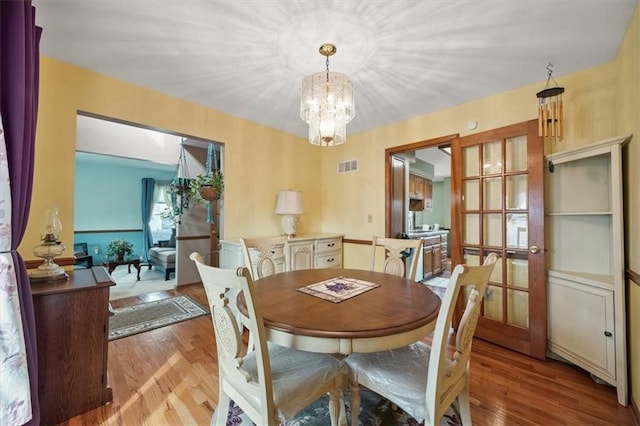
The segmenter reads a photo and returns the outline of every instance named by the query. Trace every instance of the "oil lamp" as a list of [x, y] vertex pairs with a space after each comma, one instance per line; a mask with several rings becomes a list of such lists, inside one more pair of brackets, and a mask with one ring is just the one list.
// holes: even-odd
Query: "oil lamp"
[[60, 240], [60, 234], [62, 230], [62, 226], [59, 217], [57, 207], [46, 207], [45, 214], [41, 234], [41, 244], [34, 247], [33, 252], [36, 257], [42, 258], [45, 261], [35, 269], [30, 271], [30, 278], [42, 280], [57, 280], [69, 277], [63, 268], [56, 264], [53, 260], [56, 256], [60, 256], [64, 251], [65, 247]]

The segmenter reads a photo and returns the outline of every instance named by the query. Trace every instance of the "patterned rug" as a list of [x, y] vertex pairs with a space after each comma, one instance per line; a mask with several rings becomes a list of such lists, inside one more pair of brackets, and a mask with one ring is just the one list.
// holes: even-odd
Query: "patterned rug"
[[[361, 411], [359, 415], [359, 425], [366, 426], [419, 426], [424, 424], [418, 422], [400, 409], [393, 410], [390, 402], [373, 392], [363, 388], [361, 392]], [[328, 408], [328, 396], [325, 396], [303, 410], [293, 419], [280, 426], [326, 426], [330, 424]], [[226, 426], [256, 426], [232, 400], [229, 409], [229, 415]], [[441, 419], [439, 426], [457, 426], [462, 424], [456, 411], [450, 408]], [[351, 413], [349, 400], [350, 394], [346, 393], [344, 398], [347, 421], [347, 425], [351, 425]]]
[[208, 310], [187, 296], [179, 296], [175, 297], [148, 302], [121, 308], [115, 309], [115, 314], [109, 319], [109, 340], [113, 340], [155, 329], [208, 314]]
[[153, 269], [149, 270], [147, 266], [141, 266], [140, 279], [138, 282], [135, 268], [131, 268], [131, 273], [128, 273], [128, 268], [121, 266], [112, 271], [111, 277], [117, 285], [110, 287], [110, 301], [137, 296], [154, 292], [171, 290], [175, 289], [176, 284], [175, 275], [169, 280], [164, 280], [164, 273]]

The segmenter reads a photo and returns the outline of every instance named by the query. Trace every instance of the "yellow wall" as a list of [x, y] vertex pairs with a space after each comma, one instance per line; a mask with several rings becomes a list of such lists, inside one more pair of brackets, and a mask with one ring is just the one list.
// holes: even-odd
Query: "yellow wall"
[[[638, 166], [640, 162], [640, 6], [638, 6], [620, 47], [616, 61], [616, 74], [618, 78], [618, 98], [616, 112], [618, 120], [618, 133], [632, 133], [634, 136], [624, 151], [626, 167], [624, 171], [625, 191], [625, 222], [627, 262], [628, 268], [640, 274], [640, 170]], [[631, 381], [630, 391], [636, 404], [640, 404], [640, 286], [629, 281], [627, 300], [630, 371]]]
[[[370, 239], [372, 235], [385, 235], [384, 178], [384, 149], [456, 133], [462, 136], [470, 133], [465, 124], [472, 119], [479, 123], [475, 133], [535, 118], [537, 105], [535, 93], [545, 86], [542, 81], [535, 84], [355, 135], [350, 136], [347, 144], [325, 151], [323, 170], [323, 220], [325, 232], [344, 232], [349, 238]], [[635, 135], [625, 149], [626, 163], [633, 166], [625, 169], [627, 265], [633, 271], [640, 274], [640, 183], [640, 124], [640, 6], [638, 6], [614, 62], [557, 78], [558, 84], [566, 89], [563, 99], [565, 104], [566, 132], [563, 141], [545, 146], [545, 154], [570, 149], [614, 136], [631, 133]], [[640, 286], [628, 282], [628, 339], [631, 385], [630, 390], [636, 403], [640, 405]], [[367, 266], [371, 250], [363, 250], [351, 245], [345, 245], [345, 265], [351, 267]], [[358, 159], [360, 169], [357, 173], [336, 175], [336, 162]], [[373, 214], [373, 223], [367, 223], [367, 214]], [[353, 260], [349, 255], [360, 256]]]
[[[153, 91], [48, 58], [41, 60], [40, 103], [36, 143], [35, 181], [29, 226], [19, 252], [27, 259], [32, 259], [31, 250], [38, 242], [41, 216], [45, 206], [54, 205], [59, 207], [64, 228], [63, 243], [70, 248], [73, 238], [74, 163], [76, 111], [80, 110], [197, 137], [225, 143], [225, 184], [223, 237], [232, 238], [244, 235], [264, 236], [280, 234], [279, 217], [273, 214], [276, 194], [281, 188], [303, 190], [307, 213], [300, 218], [299, 232], [333, 232], [345, 234], [347, 238], [365, 239], [384, 234], [384, 152], [386, 148], [456, 133], [469, 134], [465, 124], [470, 120], [478, 121], [478, 132], [536, 118], [536, 94], [545, 85], [544, 72], [539, 83], [351, 136], [345, 145], [328, 149], [312, 146], [303, 139]], [[621, 134], [632, 133], [636, 135], [625, 153], [630, 164], [640, 164], [640, 95], [638, 87], [639, 37], [639, 13], [637, 9], [615, 62], [555, 78], [565, 89], [566, 136], [562, 142], [544, 147], [547, 153], [568, 149]], [[633, 396], [640, 403], [640, 288], [630, 283], [629, 300], [630, 358]], [[628, 265], [636, 272], [640, 272], [640, 185], [627, 185], [627, 211]], [[344, 263], [346, 267], [368, 267], [370, 248], [346, 245]], [[337, 175], [336, 162], [357, 159], [360, 167], [357, 172]], [[629, 167], [625, 172], [626, 183], [640, 182], [639, 167]], [[369, 214], [373, 215], [373, 223], [366, 221]]]
[[[385, 205], [384, 201], [385, 181], [384, 171], [385, 149], [396, 146], [458, 133], [463, 136], [471, 133], [466, 128], [467, 121], [474, 120], [479, 123], [475, 133], [533, 119], [537, 117], [537, 100], [535, 94], [546, 82], [542, 82], [415, 118], [351, 136], [346, 144], [326, 150], [323, 161], [323, 231], [344, 233], [351, 238], [370, 239], [372, 235], [383, 235], [385, 231]], [[609, 63], [555, 79], [567, 90], [563, 96], [565, 107], [565, 136], [563, 141], [545, 147], [546, 153], [569, 149], [617, 135], [616, 122], [616, 80], [614, 63]], [[337, 175], [336, 162], [357, 159], [359, 163], [359, 172]], [[369, 213], [373, 215], [373, 224], [367, 221]]]
[[[63, 228], [63, 242], [67, 248], [73, 245], [74, 156], [76, 137], [76, 111], [84, 111], [187, 135], [225, 143], [225, 159], [224, 168], [226, 175], [223, 236], [234, 237], [245, 235], [265, 236], [279, 234], [281, 230], [280, 218], [273, 213], [277, 192], [282, 189], [303, 190], [307, 213], [301, 217], [299, 232], [313, 232], [321, 227], [321, 195], [318, 176], [321, 172], [322, 150], [297, 137], [106, 76], [98, 74], [46, 57], [41, 57], [39, 113], [36, 140], [34, 188], [28, 229], [19, 250], [25, 259], [34, 259], [31, 250], [38, 243], [40, 226], [45, 205], [59, 206]], [[101, 194], [84, 194], [97, 197]]]

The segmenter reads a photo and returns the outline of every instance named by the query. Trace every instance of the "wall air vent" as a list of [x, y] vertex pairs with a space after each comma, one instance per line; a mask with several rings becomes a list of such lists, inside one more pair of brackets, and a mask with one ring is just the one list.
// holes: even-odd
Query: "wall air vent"
[[338, 166], [337, 170], [339, 174], [357, 171], [358, 169], [358, 161], [356, 160], [349, 160], [342, 162], [338, 162]]

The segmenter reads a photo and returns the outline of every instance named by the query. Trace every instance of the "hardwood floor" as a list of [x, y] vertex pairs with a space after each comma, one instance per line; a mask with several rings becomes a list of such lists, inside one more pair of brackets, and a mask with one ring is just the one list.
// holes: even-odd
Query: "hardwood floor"
[[[108, 374], [114, 397], [113, 402], [65, 422], [64, 426], [96, 425], [208, 425], [218, 398], [217, 375], [217, 359], [212, 325], [209, 315], [110, 342]], [[511, 425], [633, 425], [631, 409], [618, 405], [614, 388], [596, 384], [583, 370], [554, 360], [542, 362], [476, 339], [471, 360], [471, 398], [473, 423], [478, 426]], [[114, 301], [113, 306], [118, 307], [185, 294], [206, 305], [206, 297], [201, 285], [181, 287], [178, 291], [161, 292], [129, 299]]]

